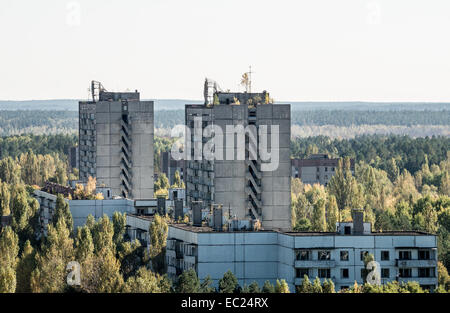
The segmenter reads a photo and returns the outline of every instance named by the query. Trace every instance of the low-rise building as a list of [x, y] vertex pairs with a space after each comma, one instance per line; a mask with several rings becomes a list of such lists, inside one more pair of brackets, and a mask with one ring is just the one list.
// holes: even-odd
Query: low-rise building
[[[183, 212], [186, 211], [185, 204], [182, 198], [176, 196], [177, 192], [182, 195], [181, 190], [175, 189], [169, 189], [170, 198], [161, 200], [155, 199], [145, 199], [135, 200], [117, 197], [111, 199], [99, 200], [71, 200], [66, 197], [65, 200], [69, 205], [74, 224], [74, 229], [85, 224], [88, 216], [91, 215], [96, 219], [106, 215], [111, 218], [115, 212], [130, 214], [138, 214], [141, 216], [149, 216], [153, 215], [157, 212], [164, 214], [169, 212], [175, 208], [175, 200], [181, 201]], [[40, 206], [39, 212], [41, 229], [42, 233], [46, 233], [47, 226], [52, 220], [56, 207], [57, 193], [52, 193], [36, 189], [33, 194], [34, 198], [39, 202]]]
[[237, 277], [240, 285], [250, 284], [255, 280], [261, 287], [266, 280], [275, 283], [276, 279], [285, 279], [292, 291], [300, 285], [305, 275], [312, 278], [329, 279], [333, 280], [337, 290], [351, 287], [355, 281], [359, 284], [364, 283], [364, 256], [368, 253], [373, 254], [380, 267], [381, 283], [397, 280], [401, 282], [416, 281], [424, 288], [435, 288], [437, 284], [437, 239], [435, 235], [415, 231], [401, 232], [372, 232], [369, 223], [364, 223], [364, 232], [354, 232], [353, 223], [341, 225], [337, 233], [303, 232], [256, 231], [218, 232], [209, 227], [196, 227], [180, 224], [169, 225], [166, 255], [169, 275], [174, 278], [186, 270], [192, 268], [196, 270], [200, 279], [204, 279], [209, 275], [216, 285], [226, 271], [231, 270]]
[[[337, 223], [337, 232], [287, 232], [271, 230], [262, 230], [218, 231], [213, 227], [203, 225], [198, 227], [181, 223], [170, 224], [167, 238], [166, 255], [167, 271], [170, 278], [175, 279], [185, 270], [194, 269], [201, 280], [209, 276], [217, 287], [220, 278], [229, 270], [233, 272], [241, 286], [250, 284], [255, 280], [261, 287], [267, 280], [274, 284], [277, 279], [285, 279], [292, 291], [301, 284], [305, 274], [312, 279], [319, 277], [321, 281], [331, 278], [337, 290], [351, 287], [354, 283], [363, 284], [365, 279], [364, 274], [365, 265], [364, 258], [368, 253], [373, 255], [378, 265], [382, 284], [396, 280], [400, 282], [416, 281], [424, 288], [434, 289], [438, 285], [437, 270], [437, 235], [416, 231], [396, 231], [372, 232], [370, 223], [363, 223], [362, 216], [349, 223]], [[128, 233], [132, 239], [137, 238], [148, 244], [148, 231], [152, 218], [147, 216], [129, 215], [127, 217]], [[233, 220], [230, 220], [228, 230], [232, 229]]]
[[[330, 159], [327, 154], [313, 154], [307, 159], [291, 159], [291, 172], [292, 178], [300, 178], [303, 183], [308, 184], [320, 184], [326, 186], [330, 180], [335, 174], [336, 170], [338, 166], [339, 159]], [[354, 172], [355, 163], [354, 159], [350, 159], [351, 170], [353, 174]]]

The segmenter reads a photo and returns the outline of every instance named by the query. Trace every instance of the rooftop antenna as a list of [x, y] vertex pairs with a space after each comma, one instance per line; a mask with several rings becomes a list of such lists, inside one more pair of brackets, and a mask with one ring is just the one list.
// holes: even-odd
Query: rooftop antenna
[[253, 92], [251, 91], [252, 87], [252, 68], [253, 67], [249, 66], [249, 70], [248, 74], [249, 76], [249, 80], [248, 84], [249, 86], [249, 93]]
[[93, 101], [96, 102], [98, 101], [100, 97], [100, 93], [106, 90], [100, 82], [96, 81], [92, 80], [94, 81], [91, 81], [91, 93]]
[[244, 73], [242, 76], [240, 85], [245, 87], [245, 92], [247, 93], [251, 93], [252, 85], [252, 74], [253, 74], [251, 66], [249, 66], [249, 71]]

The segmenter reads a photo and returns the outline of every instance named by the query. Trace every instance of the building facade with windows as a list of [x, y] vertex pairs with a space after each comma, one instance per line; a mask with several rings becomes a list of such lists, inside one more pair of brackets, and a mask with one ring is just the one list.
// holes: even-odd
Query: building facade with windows
[[[300, 178], [303, 183], [308, 184], [320, 184], [326, 186], [330, 180], [334, 175], [338, 166], [339, 159], [330, 159], [327, 154], [315, 154], [306, 159], [291, 159], [291, 174], [293, 178]], [[354, 159], [350, 159], [351, 169], [352, 173], [354, 173], [355, 162]]]
[[362, 233], [353, 229], [353, 223], [347, 223], [339, 227], [337, 233], [291, 232], [263, 231], [214, 232], [210, 227], [196, 227], [180, 224], [169, 225], [166, 256], [168, 267], [168, 274], [173, 278], [190, 268], [195, 269], [201, 281], [209, 275], [216, 285], [226, 271], [231, 270], [237, 277], [240, 285], [250, 284], [255, 280], [261, 287], [267, 279], [274, 284], [277, 279], [286, 279], [291, 291], [300, 285], [305, 275], [311, 278], [332, 279], [337, 290], [351, 287], [355, 281], [359, 284], [364, 283], [364, 256], [368, 253], [373, 254], [375, 259], [380, 265], [381, 283], [398, 280], [399, 282], [416, 281], [423, 287], [433, 289], [438, 285], [437, 272], [437, 239], [435, 235], [418, 232], [371, 232], [369, 223], [364, 223]]
[[152, 101], [141, 101], [139, 92], [108, 92], [101, 88], [97, 99], [93, 101], [79, 102], [79, 170], [80, 180], [87, 181], [89, 176], [97, 177], [97, 184], [111, 187], [113, 194], [127, 198], [142, 199], [149, 199], [153, 197], [154, 151], [153, 153], [154, 122]]

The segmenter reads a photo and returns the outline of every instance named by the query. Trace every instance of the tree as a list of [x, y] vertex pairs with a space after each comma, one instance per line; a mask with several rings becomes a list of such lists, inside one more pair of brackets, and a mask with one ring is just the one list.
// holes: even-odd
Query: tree
[[400, 171], [394, 158], [392, 158], [388, 161], [387, 166], [387, 170], [388, 176], [391, 182], [395, 182], [400, 174]]
[[323, 288], [322, 286], [323, 293], [335, 293], [335, 286], [332, 280], [330, 278], [329, 280], [325, 279], [323, 283]]
[[160, 174], [156, 183], [155, 184], [155, 192], [159, 190], [166, 191], [169, 187], [169, 181], [165, 173], [160, 173]]
[[19, 253], [18, 237], [15, 233], [11, 227], [7, 226], [0, 232], [0, 293], [14, 293], [16, 289], [16, 270], [18, 251]]
[[335, 197], [334, 196], [330, 196], [327, 202], [326, 209], [326, 217], [327, 231], [330, 232], [336, 232], [336, 224], [338, 220], [338, 209]]
[[0, 180], [0, 217], [3, 216], [9, 216], [11, 213], [10, 209], [10, 205], [11, 197], [9, 188], [7, 183], [1, 182]]
[[179, 171], [177, 170], [174, 175], [174, 185], [173, 183], [172, 187], [177, 188], [184, 188], [184, 183], [181, 179]]
[[[364, 256], [363, 260], [364, 262], [364, 267], [361, 272], [362, 277], [365, 284], [367, 281], [367, 277], [370, 272], [367, 268], [368, 263], [375, 260], [374, 255], [370, 253], [366, 253]], [[356, 284], [356, 281], [355, 282]]]
[[200, 292], [203, 293], [211, 293], [215, 292], [215, 288], [213, 286], [213, 282], [210, 276], [208, 274], [201, 284], [200, 288]]
[[313, 293], [314, 291], [313, 285], [312, 284], [307, 275], [304, 275], [304, 277], [300, 286], [297, 287], [297, 292], [300, 293]]
[[295, 231], [310, 231], [312, 227], [311, 224], [310, 220], [307, 218], [300, 218], [302, 219], [298, 220], [294, 228]]
[[98, 220], [96, 224], [93, 227], [92, 234], [94, 246], [94, 250], [97, 255], [101, 255], [106, 250], [111, 251], [115, 251], [115, 246], [113, 240], [114, 232], [114, 228], [108, 216], [105, 213], [104, 216]]
[[27, 196], [25, 189], [21, 185], [14, 188], [12, 200], [12, 214], [13, 218], [12, 225], [15, 232], [19, 233], [25, 230], [28, 225], [29, 219], [32, 217], [33, 213], [28, 203]]
[[169, 278], [167, 274], [163, 274], [165, 275], [157, 275], [158, 279], [158, 285], [162, 293], [169, 293], [173, 292], [172, 280]]
[[151, 271], [144, 267], [140, 267], [135, 276], [131, 276], [126, 282], [124, 288], [124, 292], [129, 293], [160, 293], [161, 290], [157, 276]]
[[340, 159], [338, 163], [338, 167], [334, 176], [329, 180], [328, 187], [330, 194], [335, 196], [338, 208], [341, 211], [345, 209], [351, 209], [353, 199], [355, 198], [355, 195], [359, 194], [358, 186], [355, 179], [352, 174], [350, 160], [347, 156], [344, 160]]
[[31, 288], [32, 292], [39, 292], [54, 293], [63, 292], [66, 286], [66, 267], [69, 262], [73, 260], [73, 239], [70, 238], [70, 232], [65, 223], [65, 219], [58, 219], [56, 226], [49, 224], [48, 229], [48, 235], [41, 249], [43, 252], [36, 254], [36, 269], [32, 272], [31, 279]]
[[275, 293], [275, 288], [273, 284], [271, 284], [267, 279], [264, 284], [262, 288], [262, 292], [265, 293]]
[[150, 256], [152, 260], [153, 269], [157, 272], [163, 272], [165, 267], [165, 252], [166, 242], [168, 234], [168, 225], [164, 218], [156, 214], [154, 217], [153, 221], [150, 225], [149, 233], [150, 239]]
[[289, 287], [285, 279], [282, 279], [281, 281], [277, 279], [275, 288], [275, 292], [278, 293], [290, 293]]
[[121, 264], [121, 271], [125, 279], [135, 274], [136, 272], [141, 266], [144, 262], [145, 257], [144, 256], [145, 248], [141, 244], [139, 240], [135, 239], [134, 241], [128, 242], [122, 242], [120, 246], [119, 253], [119, 260]]
[[113, 238], [113, 242], [117, 245], [118, 245], [123, 241], [124, 233], [125, 235], [126, 217], [126, 213], [122, 214], [119, 212], [114, 212], [112, 219], [113, 223], [114, 233]]
[[56, 167], [56, 182], [61, 185], [65, 186], [67, 183], [68, 178], [67, 175], [67, 171], [65, 167], [61, 164]]
[[438, 262], [438, 285], [445, 291], [450, 291], [450, 277], [446, 267], [440, 262]]
[[120, 272], [120, 263], [117, 259], [111, 249], [106, 249], [104, 253], [101, 258], [97, 257], [94, 264], [94, 274], [91, 280], [92, 283], [95, 287], [95, 292], [100, 293], [117, 293], [121, 291], [124, 283], [123, 278]]
[[176, 286], [176, 292], [179, 293], [199, 293], [200, 291], [200, 282], [194, 269], [190, 269], [188, 270], [183, 272], [179, 277]]
[[23, 249], [21, 257], [17, 265], [17, 271], [16, 275], [17, 281], [17, 285], [16, 292], [21, 293], [31, 293], [31, 281], [30, 279], [33, 271], [36, 267], [35, 252], [29, 240], [27, 240]]
[[236, 291], [238, 287], [238, 283], [237, 279], [234, 275], [229, 269], [219, 281], [219, 292], [222, 293], [232, 293]]
[[317, 277], [316, 277], [313, 283], [312, 288], [312, 292], [315, 293], [321, 293], [323, 292], [321, 283], [319, 278]]
[[55, 211], [55, 213], [52, 219], [53, 226], [54, 224], [55, 226], [57, 222], [60, 218], [64, 219], [66, 225], [71, 233], [72, 233], [73, 229], [73, 220], [71, 212], [69, 206], [68, 202], [66, 202], [62, 194], [58, 194], [56, 202]]
[[90, 229], [86, 226], [79, 227], [77, 233], [75, 244], [75, 256], [78, 261], [81, 264], [93, 257], [94, 249], [94, 245]]
[[249, 293], [261, 293], [261, 289], [259, 287], [257, 282], [255, 281], [254, 281], [249, 285], [248, 289]]
[[327, 227], [326, 220], [325, 206], [325, 202], [323, 199], [319, 199], [313, 206], [312, 228], [313, 231], [323, 232], [326, 231]]

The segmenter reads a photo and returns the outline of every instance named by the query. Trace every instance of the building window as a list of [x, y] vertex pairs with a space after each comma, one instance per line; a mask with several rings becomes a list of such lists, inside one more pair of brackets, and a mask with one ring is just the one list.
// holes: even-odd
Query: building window
[[297, 250], [296, 253], [296, 260], [302, 261], [309, 260], [310, 260], [310, 251], [308, 250]]
[[319, 166], [318, 168], [317, 166], [316, 171], [319, 172], [320, 170]]
[[367, 251], [361, 251], [360, 254], [360, 260], [363, 261], [364, 261], [364, 258], [370, 253]]
[[389, 251], [381, 251], [381, 260], [384, 261], [389, 261], [390, 257], [389, 255]]
[[330, 260], [331, 258], [331, 252], [327, 250], [320, 250], [322, 251], [318, 251], [318, 260]]
[[297, 268], [296, 271], [296, 277], [299, 278], [304, 278], [305, 274], [307, 276], [309, 276], [309, 269], [307, 268]]
[[390, 276], [390, 272], [389, 268], [382, 268], [381, 271], [381, 278], [389, 278]]
[[412, 273], [411, 268], [400, 268], [399, 271], [399, 277], [406, 278], [410, 277], [412, 276], [411, 271]]
[[419, 268], [418, 271], [418, 276], [421, 277], [435, 277], [434, 272], [435, 269], [433, 268], [427, 267], [429, 268]]
[[331, 272], [329, 268], [326, 268], [322, 269], [318, 269], [318, 277], [321, 278], [330, 278], [331, 276]]
[[325, 172], [328, 172], [328, 167], [325, 167]]
[[344, 229], [344, 234], [346, 235], [350, 235], [351, 233], [351, 226], [345, 226]]
[[419, 260], [430, 260], [430, 251], [428, 250], [419, 250], [418, 255]]
[[349, 278], [349, 270], [348, 268], [345, 268], [341, 269], [341, 278]]
[[399, 259], [402, 260], [411, 260], [411, 251], [399, 251]]
[[349, 259], [349, 252], [345, 250], [346, 251], [340, 251], [340, 260], [343, 261], [348, 261]]

